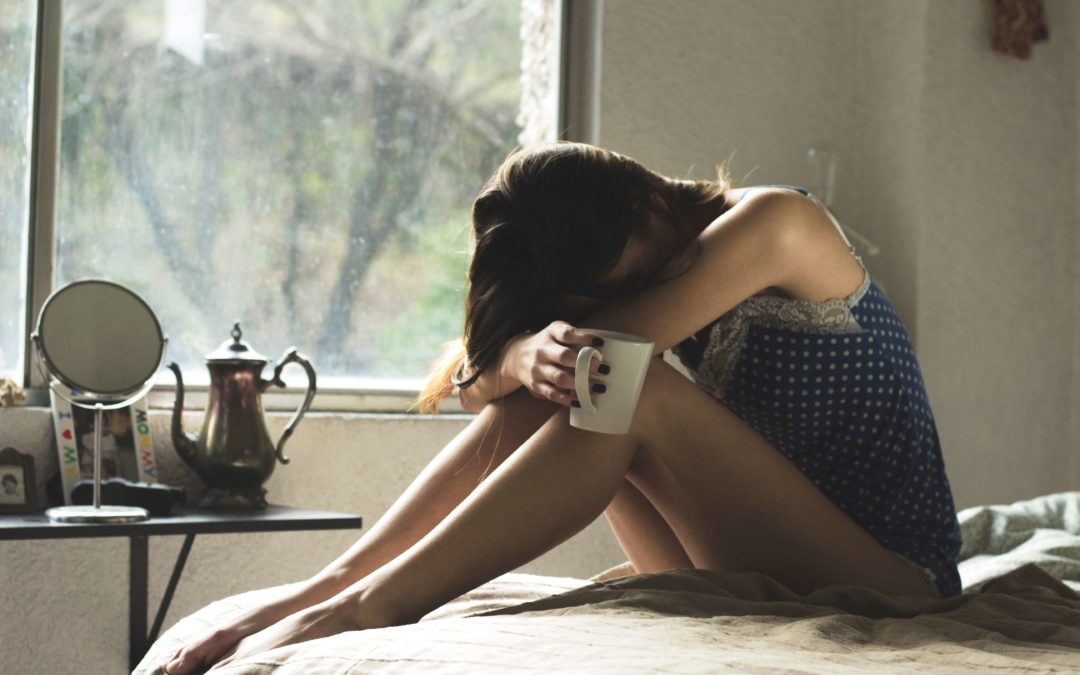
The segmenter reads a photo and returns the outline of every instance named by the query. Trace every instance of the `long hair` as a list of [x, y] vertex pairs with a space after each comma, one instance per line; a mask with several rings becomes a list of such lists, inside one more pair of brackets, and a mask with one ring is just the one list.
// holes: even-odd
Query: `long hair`
[[557, 303], [562, 293], [588, 294], [596, 278], [615, 267], [631, 234], [644, 231], [653, 217], [674, 229], [681, 249], [697, 236], [686, 227], [684, 215], [694, 207], [723, 197], [730, 186], [722, 168], [716, 181], [697, 181], [671, 178], [655, 173], [629, 157], [584, 143], [556, 142], [513, 151], [480, 191], [472, 207], [471, 257], [463, 337], [445, 344], [416, 403], [423, 413], [438, 412], [438, 403], [458, 386], [465, 388], [488, 369], [497, 366], [503, 348], [511, 338], [525, 331], [539, 331], [558, 318]]

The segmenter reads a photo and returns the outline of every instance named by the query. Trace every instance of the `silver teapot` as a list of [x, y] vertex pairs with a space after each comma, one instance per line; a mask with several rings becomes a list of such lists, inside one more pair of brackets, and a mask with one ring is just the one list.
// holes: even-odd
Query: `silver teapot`
[[[309, 407], [316, 393], [316, 373], [309, 360], [291, 346], [275, 365], [271, 379], [262, 379], [261, 374], [269, 359], [256, 352], [242, 339], [240, 324], [236, 323], [231, 333], [232, 338], [205, 357], [211, 380], [208, 399], [201, 433], [196, 437], [185, 433], [182, 427], [184, 386], [179, 366], [174, 361], [168, 365], [176, 377], [177, 387], [172, 420], [172, 440], [177, 453], [192, 468], [209, 489], [199, 503], [199, 507], [208, 507], [227, 497], [242, 497], [258, 508], [266, 508], [266, 490], [261, 487], [272, 473], [278, 461], [286, 465], [290, 460], [282, 454], [284, 445]], [[271, 439], [265, 421], [260, 395], [272, 385], [285, 386], [280, 378], [283, 367], [292, 362], [300, 364], [308, 375], [308, 386], [304, 400], [275, 444]]]

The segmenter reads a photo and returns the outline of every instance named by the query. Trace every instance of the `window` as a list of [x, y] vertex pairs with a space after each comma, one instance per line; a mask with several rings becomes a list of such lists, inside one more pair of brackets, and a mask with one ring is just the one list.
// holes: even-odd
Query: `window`
[[23, 327], [23, 307], [24, 245], [28, 215], [31, 139], [30, 110], [32, 74], [36, 20], [36, 2], [31, 0], [0, 3], [0, 25], [4, 38], [0, 43], [0, 311], [0, 377], [14, 377], [20, 367]]
[[[236, 320], [254, 348], [273, 359], [291, 344], [310, 357], [318, 370], [321, 388], [353, 388], [393, 382], [415, 391], [442, 343], [461, 334], [471, 199], [502, 158], [526, 136], [552, 136], [556, 5], [552, 0], [279, 1], [173, 0], [67, 1], [62, 4], [58, 166], [53, 193], [51, 278], [35, 280], [53, 288], [83, 277], [105, 277], [124, 283], [150, 301], [170, 338], [167, 359], [178, 361], [192, 383], [207, 382], [203, 356], [227, 338]], [[19, 290], [25, 254], [7, 243], [24, 239], [26, 198], [0, 201], [4, 246], [0, 255], [0, 374], [15, 374], [27, 329], [11, 318], [25, 315]], [[3, 119], [27, 120], [35, 3], [4, 3]], [[26, 122], [1, 127], [4, 191], [26, 197]]]

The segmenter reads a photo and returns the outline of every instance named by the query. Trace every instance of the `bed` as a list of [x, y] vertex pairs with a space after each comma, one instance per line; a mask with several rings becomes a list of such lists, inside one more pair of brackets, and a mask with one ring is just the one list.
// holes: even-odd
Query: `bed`
[[[950, 599], [892, 598], [857, 586], [836, 586], [801, 596], [762, 574], [682, 570], [620, 576], [603, 581], [512, 573], [503, 575], [432, 612], [416, 624], [348, 633], [280, 648], [231, 664], [220, 672], [232, 674], [298, 674], [392, 672], [571, 672], [670, 673], [786, 671], [828, 673], [901, 672], [1080, 672], [1080, 492], [1063, 492], [1011, 504], [973, 507], [959, 512], [964, 539], [959, 565], [965, 593]], [[134, 672], [140, 675], [161, 674], [160, 660], [193, 635], [260, 598], [269, 588], [224, 598], [180, 620], [156, 642]]]

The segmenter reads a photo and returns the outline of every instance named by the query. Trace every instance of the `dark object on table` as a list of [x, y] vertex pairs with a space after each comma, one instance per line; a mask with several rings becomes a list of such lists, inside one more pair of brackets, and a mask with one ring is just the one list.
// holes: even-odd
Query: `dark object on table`
[[34, 457], [20, 453], [13, 448], [8, 447], [0, 451], [0, 513], [8, 513], [12, 514], [31, 513], [37, 510], [36, 486], [34, 467]]
[[[183, 487], [175, 487], [157, 483], [135, 483], [122, 478], [111, 478], [101, 482], [101, 503], [108, 505], [138, 506], [146, 509], [152, 517], [165, 516], [170, 514], [174, 504], [184, 504], [186, 500], [186, 493]], [[78, 505], [93, 504], [93, 480], [82, 480], [77, 483], [72, 491], [72, 503]]]
[[[184, 384], [179, 365], [172, 362], [168, 366], [175, 374], [177, 384], [172, 423], [173, 445], [179, 457], [193, 469], [209, 489], [199, 503], [200, 507], [214, 506], [223, 500], [238, 498], [261, 510], [267, 506], [265, 489], [261, 487], [270, 476], [278, 461], [286, 465], [290, 460], [282, 454], [284, 445], [309, 407], [316, 392], [316, 373], [308, 359], [291, 346], [274, 367], [271, 379], [263, 379], [262, 371], [269, 361], [242, 339], [240, 324], [235, 323], [229, 339], [205, 357], [210, 374], [209, 395], [201, 433], [197, 436], [186, 435], [182, 427]], [[303, 366], [308, 378], [308, 387], [303, 401], [276, 443], [271, 439], [264, 419], [261, 396], [270, 386], [286, 387], [281, 377], [283, 368], [291, 362]]]

